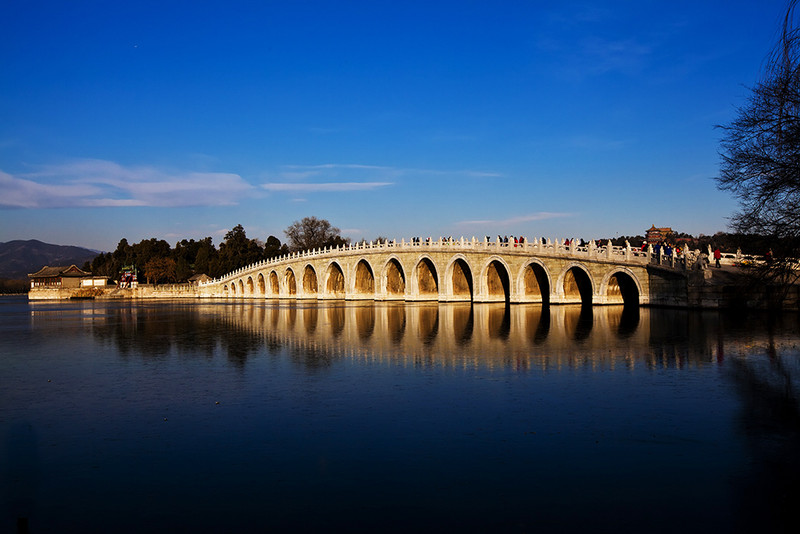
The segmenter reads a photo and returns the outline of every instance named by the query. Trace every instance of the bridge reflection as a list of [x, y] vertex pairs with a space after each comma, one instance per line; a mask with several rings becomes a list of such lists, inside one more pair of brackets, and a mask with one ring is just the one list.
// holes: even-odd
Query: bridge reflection
[[[222, 340], [207, 344], [226, 347], [231, 359], [243, 362], [267, 346], [270, 353], [283, 348], [291, 351], [294, 360], [315, 366], [343, 359], [384, 360], [404, 365], [483, 366], [545, 369], [576, 366], [605, 367], [642, 365], [655, 367], [666, 366], [703, 365], [713, 362], [716, 356], [715, 336], [708, 336], [707, 326], [700, 329], [695, 343], [690, 342], [694, 314], [673, 310], [642, 309], [622, 306], [558, 306], [451, 303], [447, 304], [292, 302], [255, 304], [249, 302], [202, 304], [186, 307], [187, 320], [195, 324], [186, 328], [201, 332], [214, 331]], [[127, 344], [133, 336], [125, 335]]]
[[[586, 366], [600, 369], [619, 366], [676, 367], [710, 365], [741, 344], [726, 328], [724, 316], [716, 312], [618, 306], [568, 305], [553, 307], [531, 304], [516, 305], [455, 303], [323, 302], [189, 302], [144, 302], [134, 305], [96, 305], [89, 316], [94, 337], [115, 342], [123, 358], [138, 354], [150, 358], [165, 358], [174, 354], [189, 358], [213, 358], [222, 351], [232, 363], [244, 364], [263, 353], [276, 354], [289, 349], [295, 361], [316, 366], [344, 359], [383, 360], [405, 365], [475, 366], [553, 369]], [[36, 321], [48, 320], [49, 314], [43, 310], [32, 315]], [[319, 360], [311, 363], [308, 354]], [[747, 335], [756, 335], [751, 327]]]

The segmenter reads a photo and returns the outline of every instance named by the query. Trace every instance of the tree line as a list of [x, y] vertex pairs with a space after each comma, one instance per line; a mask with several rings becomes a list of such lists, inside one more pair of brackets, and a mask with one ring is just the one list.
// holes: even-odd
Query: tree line
[[[217, 249], [210, 236], [200, 240], [184, 239], [177, 243], [173, 249], [167, 241], [153, 238], [130, 244], [124, 237], [113, 252], [102, 253], [83, 266], [84, 270], [90, 271], [95, 275], [118, 279], [122, 270], [136, 268], [140, 282], [153, 283], [184, 283], [196, 274], [204, 274], [215, 278], [251, 264], [290, 253], [332, 246], [349, 245], [350, 239], [342, 237], [339, 230], [327, 220], [307, 217], [300, 221], [296, 221], [285, 230], [288, 243], [283, 243], [272, 234], [264, 241], [248, 238], [244, 228], [240, 223], [228, 231]], [[747, 253], [764, 254], [772, 244], [762, 236], [719, 232], [711, 236], [702, 235], [695, 237], [685, 233], [675, 232], [665, 238], [672, 244], [687, 244], [693, 249], [697, 248], [704, 249], [709, 245], [731, 252], [739, 248]], [[642, 235], [630, 236], [621, 236], [610, 239], [614, 245], [622, 246], [627, 241], [631, 246], [640, 247], [645, 239]]]
[[283, 244], [277, 237], [271, 235], [264, 241], [248, 238], [243, 226], [238, 224], [226, 234], [218, 248], [214, 246], [212, 238], [180, 240], [173, 249], [167, 241], [154, 238], [146, 239], [131, 245], [126, 238], [122, 238], [114, 251], [100, 254], [91, 261], [84, 264], [83, 268], [97, 276], [104, 276], [117, 280], [125, 269], [135, 269], [140, 282], [153, 283], [179, 283], [188, 281], [195, 274], [205, 274], [214, 278], [254, 263], [294, 252], [329, 246], [349, 245], [350, 240], [341, 236], [340, 231], [327, 220], [314, 217], [306, 217], [300, 221], [296, 221], [285, 230], [288, 242]]

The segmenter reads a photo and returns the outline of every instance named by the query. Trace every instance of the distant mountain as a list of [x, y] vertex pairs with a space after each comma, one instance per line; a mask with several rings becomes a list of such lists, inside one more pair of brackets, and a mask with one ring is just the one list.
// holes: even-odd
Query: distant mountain
[[17, 279], [27, 279], [27, 275], [37, 271], [46, 265], [55, 266], [66, 266], [74, 264], [81, 268], [84, 263], [95, 258], [99, 252], [79, 247], [49, 244], [36, 240], [15, 240], [0, 244], [0, 278]]

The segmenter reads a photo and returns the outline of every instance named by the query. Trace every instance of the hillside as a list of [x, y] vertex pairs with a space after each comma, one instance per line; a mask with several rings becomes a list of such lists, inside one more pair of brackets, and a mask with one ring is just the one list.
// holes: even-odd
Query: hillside
[[0, 243], [0, 278], [15, 279], [27, 279], [27, 275], [37, 271], [45, 265], [55, 266], [75, 264], [80, 268], [86, 261], [90, 261], [97, 256], [98, 252], [80, 247], [49, 244], [36, 240], [17, 240]]

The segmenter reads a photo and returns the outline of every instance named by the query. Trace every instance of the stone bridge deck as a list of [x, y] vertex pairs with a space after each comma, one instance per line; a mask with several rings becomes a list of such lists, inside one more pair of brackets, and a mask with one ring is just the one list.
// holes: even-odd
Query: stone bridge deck
[[[593, 304], [652, 303], [654, 290], [670, 292], [671, 279], [686, 280], [683, 270], [694, 261], [694, 256], [678, 259], [654, 255], [651, 249], [643, 251], [629, 247], [598, 246], [591, 242], [586, 246], [539, 240], [512, 243], [462, 238], [458, 240], [389, 241], [375, 244], [367, 243], [296, 253], [252, 265], [198, 286], [198, 297], [305, 299], [389, 300], [455, 302], [459, 301], [562, 304], [577, 303]], [[654, 265], [665, 278], [652, 284]], [[668, 304], [663, 295], [657, 295], [655, 301]]]

